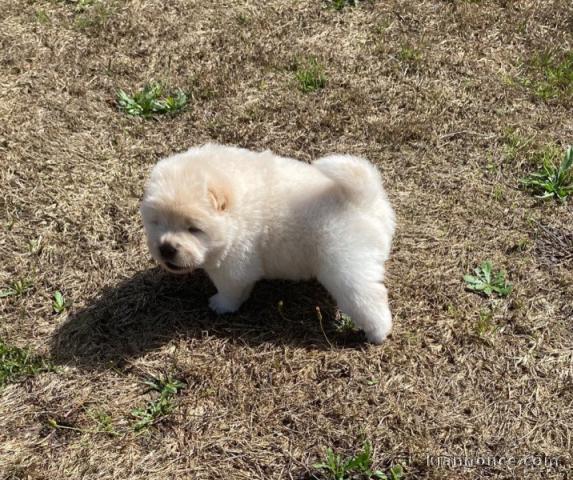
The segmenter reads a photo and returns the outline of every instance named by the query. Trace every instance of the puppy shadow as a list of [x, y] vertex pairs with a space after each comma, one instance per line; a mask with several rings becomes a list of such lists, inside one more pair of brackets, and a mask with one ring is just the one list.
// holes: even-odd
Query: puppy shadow
[[341, 332], [336, 326], [336, 320], [339, 315], [334, 302], [322, 286], [316, 282], [263, 281], [257, 284], [248, 301], [235, 314], [219, 316], [208, 308], [208, 298], [217, 291], [206, 275], [200, 271], [184, 276], [172, 275], [158, 268], [140, 272], [116, 286], [106, 288], [85, 307], [74, 313], [56, 330], [51, 343], [51, 357], [55, 363], [70, 363], [89, 368], [106, 368], [120, 365], [127, 360], [139, 357], [150, 351], [158, 348], [175, 338], [193, 339], [214, 336], [253, 346], [270, 343], [313, 349], [329, 349], [334, 346], [357, 347], [363, 345], [364, 337], [361, 332]]

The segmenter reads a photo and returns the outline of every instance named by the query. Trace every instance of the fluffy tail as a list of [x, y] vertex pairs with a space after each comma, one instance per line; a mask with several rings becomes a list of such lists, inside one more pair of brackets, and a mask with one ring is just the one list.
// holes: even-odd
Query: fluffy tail
[[366, 160], [361, 158], [348, 155], [330, 155], [332, 156], [323, 157], [313, 162], [313, 165], [319, 169], [322, 173], [336, 182], [342, 189], [350, 201], [360, 204], [373, 202], [378, 199], [385, 198], [385, 194], [383, 189], [381, 176], [376, 167]]

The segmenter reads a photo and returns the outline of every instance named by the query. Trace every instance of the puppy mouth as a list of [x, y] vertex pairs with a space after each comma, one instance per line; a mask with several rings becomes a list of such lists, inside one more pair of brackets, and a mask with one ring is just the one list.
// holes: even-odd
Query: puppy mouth
[[187, 270], [187, 268], [176, 265], [170, 262], [165, 262], [164, 264], [167, 268], [167, 269], [175, 272], [179, 272], [185, 270]]

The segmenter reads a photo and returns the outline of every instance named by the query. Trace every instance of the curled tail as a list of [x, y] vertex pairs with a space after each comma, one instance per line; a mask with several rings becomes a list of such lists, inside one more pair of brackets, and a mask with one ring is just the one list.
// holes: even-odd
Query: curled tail
[[365, 159], [348, 155], [332, 155], [317, 159], [312, 164], [317, 168], [325, 175], [337, 183], [351, 202], [361, 204], [374, 202], [377, 200], [386, 200], [386, 196], [383, 189], [381, 176], [375, 166]]

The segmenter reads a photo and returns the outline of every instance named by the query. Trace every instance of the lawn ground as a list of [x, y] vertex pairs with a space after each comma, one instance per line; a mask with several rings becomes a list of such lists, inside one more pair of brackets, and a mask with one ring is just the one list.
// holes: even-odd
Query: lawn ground
[[[543, 158], [559, 159], [573, 138], [573, 7], [570, 0], [446, 0], [336, 2], [310, 1], [0, 0], [0, 289], [0, 372], [0, 479], [312, 479], [328, 448], [347, 456], [359, 451], [366, 439], [373, 444], [375, 465], [385, 471], [401, 461], [408, 479], [571, 478], [573, 426], [573, 209], [570, 202], [542, 201], [520, 188], [519, 179], [538, 169]], [[336, 327], [339, 313], [319, 284], [261, 283], [238, 314], [218, 319], [206, 306], [214, 288], [200, 272], [183, 280], [158, 270], [146, 250], [138, 209], [146, 176], [157, 159], [206, 140], [270, 150], [306, 161], [334, 151], [366, 156], [379, 166], [399, 221], [387, 281], [395, 323], [393, 335], [381, 346], [366, 345], [360, 335]], [[153, 118], [130, 117], [117, 109], [116, 91], [136, 91], [152, 80], [189, 93], [189, 104], [181, 113]], [[463, 276], [487, 259], [505, 273], [514, 290], [506, 297], [483, 297], [464, 289]], [[439, 455], [460, 458], [513, 457], [515, 461], [468, 468], [439, 465]], [[163, 395], [143, 383], [153, 378], [179, 385]], [[53, 296], [59, 290], [68, 304], [54, 312]]]

